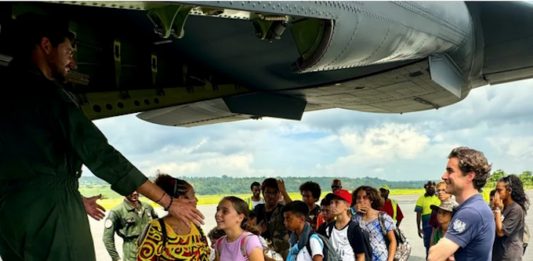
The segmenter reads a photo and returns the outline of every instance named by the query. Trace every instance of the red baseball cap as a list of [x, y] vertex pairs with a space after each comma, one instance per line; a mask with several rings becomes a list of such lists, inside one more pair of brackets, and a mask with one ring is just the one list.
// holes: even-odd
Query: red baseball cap
[[339, 198], [346, 201], [351, 205], [352, 203], [352, 197], [351, 193], [347, 190], [343, 189], [338, 189], [334, 191], [332, 197]]

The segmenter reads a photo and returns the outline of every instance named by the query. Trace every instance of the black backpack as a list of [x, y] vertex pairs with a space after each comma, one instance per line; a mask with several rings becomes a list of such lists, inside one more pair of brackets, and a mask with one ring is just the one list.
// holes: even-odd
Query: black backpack
[[[352, 249], [355, 249], [357, 244], [364, 244], [366, 250], [365, 255], [365, 260], [373, 260], [372, 247], [370, 243], [370, 236], [368, 232], [360, 227], [358, 223], [357, 223], [352, 220], [351, 219], [348, 225], [348, 239]], [[364, 242], [356, 242], [354, 230], [358, 228], [362, 233]], [[335, 226], [336, 222], [332, 222], [332, 223], [328, 225], [327, 232], [327, 237], [330, 238], [333, 230]], [[356, 254], [354, 250], [354, 254], [357, 259], [357, 252]]]

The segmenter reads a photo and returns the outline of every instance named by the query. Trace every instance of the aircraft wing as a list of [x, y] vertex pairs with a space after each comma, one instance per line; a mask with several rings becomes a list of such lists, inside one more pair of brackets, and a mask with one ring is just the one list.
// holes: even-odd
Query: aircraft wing
[[13, 47], [13, 33], [17, 33], [15, 19], [29, 12], [65, 17], [65, 23], [77, 37], [75, 58], [79, 69], [69, 75], [70, 82], [66, 87], [75, 94], [87, 116], [94, 120], [137, 112], [140, 119], [161, 125], [190, 127], [265, 117], [300, 120], [304, 112], [336, 108], [373, 113], [404, 113], [436, 109], [461, 102], [474, 88], [531, 78], [533, 74], [530, 47], [533, 41], [532, 4], [521, 2], [338, 2], [327, 1], [295, 2], [222, 1], [132, 2], [51, 1], [44, 3], [0, 3], [2, 30], [0, 37], [0, 66], [9, 64]]

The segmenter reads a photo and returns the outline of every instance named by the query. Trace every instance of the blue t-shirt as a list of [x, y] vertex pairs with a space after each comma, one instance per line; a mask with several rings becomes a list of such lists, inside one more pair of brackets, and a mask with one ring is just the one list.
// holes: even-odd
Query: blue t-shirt
[[455, 254], [455, 261], [492, 261], [492, 249], [495, 238], [495, 224], [492, 211], [484, 201], [482, 195], [476, 194], [465, 201], [454, 210], [445, 238], [457, 243], [460, 247]]

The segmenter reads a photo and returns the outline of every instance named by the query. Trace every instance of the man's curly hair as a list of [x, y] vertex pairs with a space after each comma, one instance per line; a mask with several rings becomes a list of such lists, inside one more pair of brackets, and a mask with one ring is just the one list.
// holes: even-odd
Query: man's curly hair
[[459, 168], [464, 176], [473, 171], [475, 174], [473, 181], [474, 188], [479, 190], [483, 188], [486, 184], [490, 176], [492, 166], [488, 162], [488, 161], [482, 152], [466, 147], [459, 147], [452, 150], [447, 159], [456, 158], [459, 160]]

